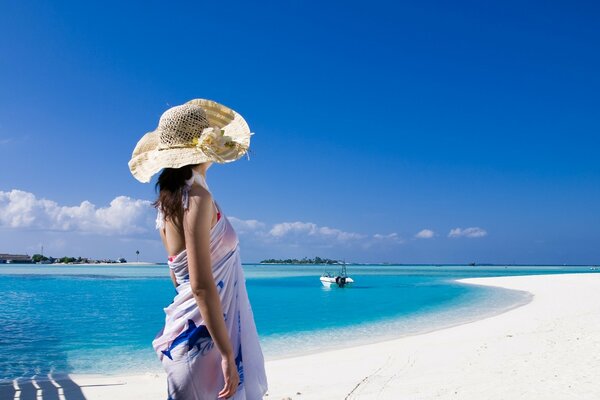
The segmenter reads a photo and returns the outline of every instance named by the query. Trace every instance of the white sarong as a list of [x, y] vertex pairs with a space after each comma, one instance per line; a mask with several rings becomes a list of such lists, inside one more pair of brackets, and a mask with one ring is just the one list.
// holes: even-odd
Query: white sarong
[[[171, 305], [164, 309], [166, 316], [164, 328], [159, 332], [153, 342], [153, 346], [167, 373], [168, 393], [168, 400], [215, 400], [224, 383], [221, 365], [222, 358], [209, 333], [191, 290], [188, 272], [187, 254], [185, 250], [168, 260], [168, 266], [174, 273], [178, 284], [177, 293]], [[247, 292], [239, 253], [238, 238], [228, 219], [224, 216], [219, 206], [215, 203], [221, 217], [211, 231], [210, 247], [213, 276], [220, 298], [226, 326], [230, 337], [235, 356], [235, 361], [240, 378], [240, 384], [232, 400], [253, 400], [262, 399], [267, 389], [267, 383], [264, 365], [264, 360]], [[188, 190], [194, 180], [208, 189], [201, 175], [196, 174], [188, 183]], [[184, 206], [187, 207], [187, 189], [184, 193]], [[162, 216], [160, 212], [157, 221], [160, 226]]]

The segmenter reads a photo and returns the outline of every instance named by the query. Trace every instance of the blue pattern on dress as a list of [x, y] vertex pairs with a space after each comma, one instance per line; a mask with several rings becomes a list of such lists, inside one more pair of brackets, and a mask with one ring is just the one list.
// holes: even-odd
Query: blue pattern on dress
[[211, 343], [210, 348], [212, 348], [212, 339], [210, 333], [205, 325], [196, 326], [193, 320], [189, 319], [188, 322], [188, 328], [173, 340], [167, 350], [163, 350], [162, 353], [172, 360], [171, 350], [182, 343], [188, 343], [188, 352], [196, 346], [202, 354], [209, 349], [206, 343], [208, 339]]

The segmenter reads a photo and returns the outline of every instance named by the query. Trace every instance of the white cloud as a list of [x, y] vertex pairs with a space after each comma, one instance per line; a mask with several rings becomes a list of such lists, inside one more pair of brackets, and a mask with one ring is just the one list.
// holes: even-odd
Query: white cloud
[[326, 227], [322, 227], [310, 222], [284, 222], [273, 225], [269, 232], [269, 235], [275, 238], [280, 238], [292, 236], [306, 236], [315, 238], [319, 238], [344, 242], [361, 239], [366, 236], [357, 233], [347, 232], [334, 228]]
[[398, 234], [394, 232], [395, 233], [385, 234], [374, 234], [373, 237], [374, 242], [379, 243], [383, 243], [387, 242], [392, 243], [404, 243], [404, 241]]
[[[105, 207], [97, 206], [86, 200], [75, 206], [61, 205], [54, 201], [36, 197], [33, 193], [19, 190], [0, 191], [0, 227], [21, 230], [55, 231], [107, 235], [114, 235], [135, 237], [153, 231], [155, 214], [150, 201], [135, 199], [124, 196], [117, 196]], [[271, 246], [314, 247], [359, 246], [365, 248], [373, 246], [386, 246], [404, 243], [403, 239], [396, 233], [372, 235], [347, 231], [310, 222], [297, 221], [268, 224], [255, 219], [242, 219], [230, 216], [229, 220], [238, 233], [257, 244]]]
[[415, 234], [415, 238], [420, 239], [430, 239], [434, 237], [435, 233], [434, 231], [428, 229], [424, 229]]
[[265, 224], [257, 220], [253, 219], [245, 220], [234, 217], [228, 217], [228, 219], [235, 229], [237, 233], [243, 233], [254, 232], [259, 231], [265, 228]]
[[477, 227], [470, 227], [465, 229], [457, 228], [451, 229], [447, 237], [454, 238], [462, 237], [473, 238], [478, 238], [483, 237], [487, 235], [487, 231], [481, 228]]
[[97, 207], [89, 201], [83, 201], [79, 206], [62, 206], [53, 201], [45, 199], [38, 199], [33, 193], [17, 190], [6, 192], [0, 191], [0, 227], [23, 228], [45, 230], [74, 231], [88, 233], [125, 235], [129, 234], [146, 232], [152, 227], [153, 211], [150, 201], [129, 198], [125, 196], [119, 196], [112, 200], [107, 207]]
[[249, 239], [256, 240], [260, 243], [271, 246], [277, 244], [289, 246], [319, 246], [331, 247], [336, 245], [370, 247], [374, 245], [396, 244], [405, 242], [397, 233], [368, 235], [360, 233], [352, 232], [308, 222], [297, 221], [293, 222], [282, 222], [271, 225], [255, 220], [244, 220], [234, 217], [228, 217], [239, 234], [244, 235]]

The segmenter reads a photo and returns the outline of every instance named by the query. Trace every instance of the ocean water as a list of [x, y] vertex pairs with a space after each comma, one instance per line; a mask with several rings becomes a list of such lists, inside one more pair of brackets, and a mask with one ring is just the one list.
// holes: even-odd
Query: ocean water
[[[564, 273], [595, 273], [588, 267], [543, 267], [398, 266], [386, 265], [348, 266], [348, 273], [357, 281], [353, 288], [327, 289], [320, 284], [319, 277], [326, 269], [336, 273], [336, 268], [312, 265], [293, 266], [271, 265], [244, 265], [247, 286], [265, 356], [270, 359], [404, 336], [442, 328], [496, 314], [528, 302], [531, 296], [524, 292], [462, 284], [454, 280], [469, 277]], [[164, 316], [163, 311], [175, 294], [166, 265], [148, 266], [88, 266], [0, 265], [0, 347], [3, 355], [0, 359], [0, 379], [11, 379], [51, 373], [111, 373], [161, 371], [161, 366], [151, 347], [151, 341], [162, 326]]]

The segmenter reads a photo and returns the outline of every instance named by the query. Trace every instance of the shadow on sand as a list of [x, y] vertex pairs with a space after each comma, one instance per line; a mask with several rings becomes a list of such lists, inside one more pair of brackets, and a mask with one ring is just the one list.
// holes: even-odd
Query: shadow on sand
[[74, 382], [68, 375], [56, 376], [51, 374], [44, 376], [36, 376], [32, 378], [21, 378], [10, 381], [4, 381], [0, 382], [0, 399], [5, 400], [11, 400], [15, 399], [24, 400], [86, 400], [81, 388], [91, 386], [108, 386], [121, 385], [121, 383], [97, 385], [85, 385], [81, 386]]

